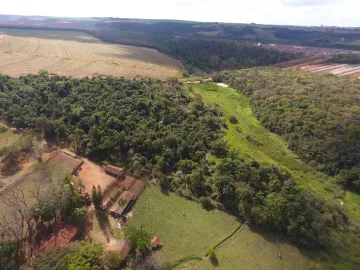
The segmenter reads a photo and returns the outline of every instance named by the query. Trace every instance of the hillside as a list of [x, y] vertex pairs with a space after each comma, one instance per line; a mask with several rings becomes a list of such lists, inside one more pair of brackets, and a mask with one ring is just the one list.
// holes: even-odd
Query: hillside
[[282, 233], [293, 242], [311, 249], [324, 248], [354, 260], [358, 260], [358, 239], [355, 234], [357, 224], [343, 214], [342, 209], [326, 196], [318, 196], [326, 193], [320, 182], [316, 191], [302, 185], [302, 181], [311, 181], [320, 175], [297, 160], [278, 136], [268, 133], [250, 113], [243, 124], [242, 107], [237, 111], [237, 102], [243, 105], [246, 115], [251, 112], [248, 102], [236, 93], [214, 97], [223, 89], [212, 84], [205, 85], [204, 100], [215, 106], [206, 105], [199, 96], [189, 97], [187, 87], [173, 79], [165, 82], [143, 79], [134, 81], [122, 78], [104, 77], [77, 79], [66, 77], [51, 77], [44, 72], [36, 76], [24, 76], [16, 79], [1, 75], [2, 103], [1, 118], [12, 126], [33, 129], [42, 134], [47, 140], [72, 147], [78, 154], [106, 163], [111, 163], [124, 167], [129, 174], [146, 179], [154, 178], [164, 192], [175, 192], [186, 198], [199, 201], [205, 209], [217, 208], [265, 229]]
[[7, 74], [13, 76], [17, 76], [29, 74], [36, 74], [41, 70], [45, 70], [51, 73], [76, 77], [92, 76], [96, 74], [119, 76], [130, 78], [145, 76], [154, 78], [165, 79], [169, 77], [179, 77], [182, 73], [182, 65], [177, 61], [153, 49], [119, 45], [105, 44], [98, 39], [83, 32], [68, 31], [33, 30], [15, 29], [0, 29], [0, 73]]

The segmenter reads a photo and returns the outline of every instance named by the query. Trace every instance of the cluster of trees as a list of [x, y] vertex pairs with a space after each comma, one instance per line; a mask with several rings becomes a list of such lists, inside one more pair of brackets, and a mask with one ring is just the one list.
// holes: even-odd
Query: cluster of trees
[[295, 55], [285, 52], [276, 51], [250, 45], [241, 45], [236, 42], [230, 41], [209, 40], [199, 37], [193, 37], [189, 38], [177, 38], [166, 40], [156, 46], [157, 49], [176, 58], [181, 59], [191, 74], [193, 73], [195, 68], [205, 71], [208, 73], [215, 71], [227, 69], [234, 69], [247, 68], [257, 66], [263, 66], [276, 64], [294, 59]]
[[102, 190], [99, 184], [97, 188], [96, 189], [94, 185], [92, 188], [92, 194], [91, 198], [95, 208], [97, 209], [101, 209], [103, 199], [103, 195]]
[[[263, 66], [275, 64], [291, 60], [297, 58], [294, 54], [272, 50], [256, 46], [239, 44], [238, 42], [229, 40], [206, 39], [201, 35], [196, 34], [189, 36], [176, 36], [168, 34], [147, 32], [143, 33], [134, 31], [134, 32], [125, 31], [117, 29], [116, 30], [103, 29], [89, 31], [87, 32], [105, 41], [138, 46], [152, 47], [175, 58], [180, 59], [184, 64], [188, 72], [193, 74], [201, 71], [209, 73], [216, 71], [227, 69], [237, 69], [258, 66]], [[250, 31], [241, 29], [241, 31]]]
[[189, 159], [195, 162], [202, 161], [209, 150], [221, 148], [220, 127], [221, 121], [216, 110], [206, 107], [200, 99], [191, 100], [186, 94], [186, 89], [175, 80], [170, 80], [164, 83], [148, 79], [137, 80], [127, 80], [123, 78], [104, 77], [77, 79], [61, 77], [51, 77], [43, 74], [39, 76], [28, 76], [15, 79], [4, 76], [0, 76], [1, 101], [2, 107], [0, 114], [3, 120], [16, 127], [34, 128], [41, 118], [46, 134], [46, 138], [69, 143], [80, 154], [99, 160], [126, 166], [127, 170], [136, 175], [141, 176], [162, 175], [172, 171], [181, 161]]
[[10, 240], [4, 240], [0, 239], [0, 260], [1, 264], [0, 269], [5, 270], [11, 270], [15, 268], [16, 264], [15, 259], [14, 261], [13, 253], [15, 252], [16, 248], [16, 243]]
[[[101, 270], [105, 269], [110, 270], [118, 270], [123, 268], [138, 270], [162, 270], [169, 269], [169, 267], [157, 259], [153, 254], [149, 253], [142, 256], [138, 256], [131, 254], [125, 263], [120, 252], [114, 251], [104, 251], [102, 246], [92, 243], [75, 241], [69, 244], [64, 247], [58, 248], [52, 251], [45, 252], [37, 258], [31, 265], [32, 269], [37, 270], [51, 269], [54, 270]], [[134, 228], [136, 227], [129, 226], [125, 232], [125, 237], [134, 242], [136, 248], [143, 248], [144, 240], [143, 233], [147, 234], [145, 230]], [[148, 251], [150, 246], [150, 240], [147, 236], [146, 241], [146, 251]]]
[[25, 158], [26, 155], [30, 155], [34, 153], [34, 149], [33, 136], [29, 135], [23, 135], [16, 140], [9, 146], [4, 147], [0, 149], [0, 157], [2, 158], [2, 162], [1, 171], [2, 175], [7, 176], [11, 175], [17, 172], [21, 168], [21, 164], [19, 161], [20, 158]]
[[[346, 43], [347, 41], [352, 40], [356, 40], [360, 39], [360, 33], [358, 30], [338, 32], [331, 30], [323, 31], [325, 30], [311, 29], [292, 29], [285, 27], [272, 27], [267, 29], [272, 31], [274, 33], [274, 37], [292, 44], [297, 44], [305, 46], [310, 46], [330, 48], [334, 48], [356, 50], [360, 50], [360, 46]], [[343, 42], [343, 38], [345, 42]]]
[[104, 253], [102, 246], [90, 243], [84, 242], [74, 242], [64, 247], [55, 249], [55, 250], [46, 252], [41, 255], [36, 259], [32, 265], [32, 269], [37, 270], [50, 269], [54, 269], [58, 270], [62, 269], [81, 270], [97, 270], [104, 269], [104, 265], [108, 266], [107, 270], [108, 269], [120, 269], [121, 261], [120, 253], [116, 254], [117, 255], [114, 259], [115, 254], [111, 253]]
[[136, 249], [142, 253], [144, 253], [150, 250], [151, 246], [151, 236], [149, 232], [144, 229], [140, 228], [140, 229], [132, 225], [129, 225], [125, 230], [125, 231], [124, 235], [127, 241]]
[[359, 153], [360, 149], [360, 108], [359, 104], [360, 96], [360, 81], [338, 77], [328, 74], [323, 75], [308, 73], [301, 73], [278, 69], [254, 69], [240, 72], [218, 74], [215, 80], [224, 80], [243, 93], [251, 98], [251, 102], [256, 116], [268, 129], [281, 135], [289, 141], [289, 147], [301, 157], [304, 161], [309, 162], [330, 175], [337, 175], [340, 171], [359, 167], [360, 163]]
[[360, 54], [339, 54], [334, 56], [332, 56], [334, 57], [327, 62], [331, 63], [335, 63], [348, 64], [360, 64]]

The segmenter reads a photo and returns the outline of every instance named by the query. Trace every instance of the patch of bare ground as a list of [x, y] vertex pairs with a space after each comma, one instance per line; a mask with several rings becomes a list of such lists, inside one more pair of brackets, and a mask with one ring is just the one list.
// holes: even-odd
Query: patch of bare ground
[[87, 159], [84, 159], [84, 161], [78, 173], [78, 176], [82, 182], [85, 188], [85, 192], [91, 193], [92, 188], [93, 186], [97, 187], [99, 185], [103, 191], [112, 183], [117, 179], [112, 176], [106, 174], [102, 167], [92, 162]]

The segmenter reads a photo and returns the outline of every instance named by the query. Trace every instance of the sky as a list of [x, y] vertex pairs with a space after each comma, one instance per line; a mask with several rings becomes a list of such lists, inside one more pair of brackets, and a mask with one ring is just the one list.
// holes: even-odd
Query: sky
[[213, 22], [251, 23], [268, 24], [293, 25], [326, 25], [349, 26], [360, 27], [360, 17], [359, 19], [360, 4], [360, 0], [125, 0], [13, 0], [1, 2], [0, 14], [25, 15], [34, 15], [68, 17], [108, 17], [131, 18], [158, 19], [172, 19]]

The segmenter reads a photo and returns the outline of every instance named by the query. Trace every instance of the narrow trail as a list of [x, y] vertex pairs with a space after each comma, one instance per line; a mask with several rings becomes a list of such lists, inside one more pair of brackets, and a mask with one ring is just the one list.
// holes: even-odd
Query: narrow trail
[[[194, 256], [188, 256], [177, 261], [169, 267], [171, 268], [169, 269], [173, 269], [187, 262], [194, 260], [198, 261], [202, 261], [203, 259], [202, 257]], [[221, 246], [221, 245], [232, 237], [242, 228], [243, 224], [242, 222], [232, 233], [215, 245], [211, 247], [215, 250]], [[206, 258], [206, 255], [205, 256]]]

